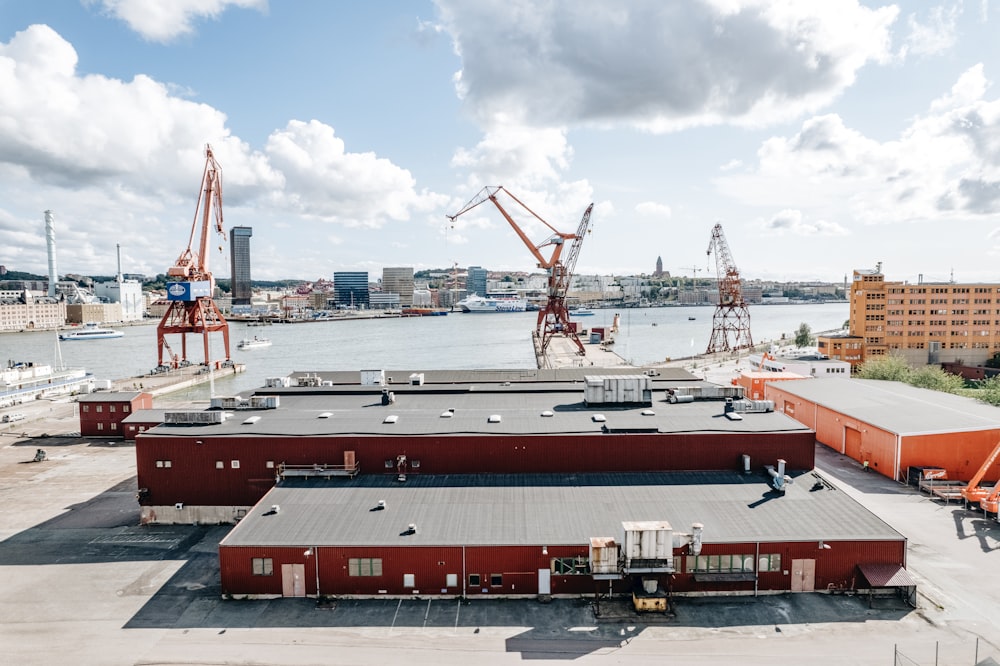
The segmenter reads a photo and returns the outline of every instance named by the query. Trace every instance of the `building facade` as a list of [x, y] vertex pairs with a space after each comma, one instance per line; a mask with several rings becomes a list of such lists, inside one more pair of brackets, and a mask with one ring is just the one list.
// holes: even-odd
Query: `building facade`
[[124, 279], [113, 281], [96, 283], [94, 287], [95, 296], [106, 302], [120, 304], [121, 314], [121, 321], [129, 322], [143, 320], [145, 313], [145, 300], [143, 296], [141, 283], [137, 280], [131, 279]]
[[122, 422], [138, 410], [152, 409], [152, 394], [141, 392], [99, 392], [78, 397], [81, 436], [90, 437], [127, 437]]
[[252, 235], [252, 227], [236, 226], [230, 230], [231, 278], [232, 305], [250, 305], [251, 301], [252, 291], [250, 248], [250, 239]]
[[399, 298], [399, 305], [403, 307], [413, 306], [414, 279], [414, 272], [412, 267], [387, 267], [383, 269], [382, 288], [383, 293], [397, 294]]
[[45, 296], [34, 297], [29, 291], [2, 291], [0, 295], [0, 331], [15, 331], [57, 329], [66, 323], [66, 302]]
[[485, 298], [488, 293], [488, 271], [482, 267], [476, 266], [470, 266], [467, 271], [466, 286], [466, 292], [469, 294], [475, 294]]
[[365, 309], [369, 308], [369, 284], [367, 272], [344, 271], [334, 273], [334, 283], [335, 301], [338, 307], [343, 308]]
[[967, 364], [980, 364], [1000, 351], [1000, 283], [925, 283], [887, 282], [880, 268], [854, 270], [850, 292], [850, 335], [863, 338], [863, 358], [895, 354], [901, 355], [914, 365], [961, 361]]

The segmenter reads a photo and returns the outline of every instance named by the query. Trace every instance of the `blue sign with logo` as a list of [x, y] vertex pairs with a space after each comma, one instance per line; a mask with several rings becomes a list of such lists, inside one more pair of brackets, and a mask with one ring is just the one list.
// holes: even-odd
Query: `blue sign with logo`
[[211, 285], [210, 281], [193, 281], [189, 282], [167, 282], [167, 301], [193, 301], [200, 297], [211, 297]]

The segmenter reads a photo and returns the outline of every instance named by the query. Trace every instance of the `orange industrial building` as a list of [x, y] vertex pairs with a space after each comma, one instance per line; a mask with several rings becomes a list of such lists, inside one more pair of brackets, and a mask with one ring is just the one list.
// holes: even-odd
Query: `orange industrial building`
[[777, 381], [808, 379], [806, 377], [793, 372], [758, 370], [754, 371], [743, 371], [738, 378], [733, 379], [733, 384], [739, 386], [743, 387], [745, 397], [752, 400], [761, 400], [765, 399], [765, 387], [767, 383]]
[[966, 364], [980, 364], [1000, 351], [1000, 283], [926, 283], [886, 282], [880, 265], [875, 269], [858, 269], [854, 271], [850, 294], [850, 335], [863, 338], [862, 359], [890, 354], [899, 354], [915, 365], [960, 361]]
[[[934, 467], [946, 470], [948, 479], [965, 480], [972, 478], [1000, 439], [1000, 409], [968, 398], [911, 386], [898, 382], [856, 379], [815, 379], [810, 381], [786, 381], [767, 384], [765, 398], [775, 402], [775, 408], [814, 430], [817, 441], [863, 464], [867, 460], [871, 470], [902, 482], [907, 482], [909, 468]], [[984, 476], [989, 480], [1000, 479], [1000, 465], [994, 464]]]

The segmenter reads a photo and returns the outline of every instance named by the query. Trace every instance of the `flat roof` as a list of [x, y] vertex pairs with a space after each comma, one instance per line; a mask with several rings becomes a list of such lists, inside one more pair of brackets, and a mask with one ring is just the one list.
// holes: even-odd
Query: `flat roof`
[[[396, 402], [382, 405], [382, 387], [318, 387], [307, 393], [278, 391], [279, 408], [227, 410], [230, 415], [221, 425], [161, 425], [147, 431], [143, 436], [422, 436], [598, 434], [604, 432], [659, 433], [742, 432], [810, 432], [806, 426], [779, 412], [745, 414], [742, 421], [731, 421], [724, 417], [724, 400], [701, 400], [689, 403], [669, 404], [664, 387], [654, 385], [652, 406], [588, 405], [584, 402], [584, 384], [540, 384], [503, 386], [475, 384], [448, 386], [411, 386], [391, 387]], [[702, 386], [705, 382], [695, 381], [683, 385]], [[489, 422], [496, 415], [500, 422]], [[600, 414], [605, 420], [594, 420]]]
[[[350, 478], [287, 480], [272, 488], [222, 541], [220, 546], [348, 546], [585, 545], [591, 537], [621, 538], [622, 521], [667, 521], [677, 533], [690, 532], [693, 522], [703, 523], [705, 543], [781, 542], [867, 540], [904, 540], [903, 536], [840, 490], [835, 489], [816, 472], [800, 472], [783, 496], [768, 485], [769, 476], [760, 471], [746, 475], [734, 472], [653, 472], [555, 475], [411, 475], [402, 483], [393, 475], [366, 475]], [[416, 525], [416, 533], [407, 534], [409, 524]], [[374, 508], [384, 499], [385, 510]]]
[[[469, 383], [536, 382], [565, 382], [582, 381], [586, 375], [635, 375], [649, 372], [656, 373], [652, 377], [659, 381], [689, 381], [698, 379], [682, 367], [668, 367], [646, 368], [627, 366], [602, 367], [587, 366], [581, 367], [546, 369], [525, 368], [516, 369], [420, 370], [382, 370], [389, 385], [408, 384], [411, 374], [422, 374], [426, 384]], [[294, 371], [288, 375], [294, 382], [298, 377], [317, 376], [322, 380], [338, 384], [358, 386], [362, 372], [377, 372], [381, 369], [372, 370], [326, 371], [322, 370]]]
[[92, 393], [81, 395], [77, 397], [77, 402], [130, 402], [143, 393], [139, 391], [98, 391]]
[[1000, 429], [1000, 408], [989, 405], [970, 398], [928, 389], [917, 388], [901, 382], [850, 378], [816, 378], [809, 381], [798, 381], [772, 384], [779, 389], [898, 435], [911, 435]]

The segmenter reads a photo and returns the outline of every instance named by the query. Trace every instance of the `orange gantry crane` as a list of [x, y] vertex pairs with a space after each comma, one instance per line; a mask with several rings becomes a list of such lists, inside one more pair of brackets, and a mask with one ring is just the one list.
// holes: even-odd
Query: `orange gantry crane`
[[[537, 261], [537, 266], [547, 271], [547, 300], [545, 306], [539, 311], [536, 330], [533, 334], [536, 344], [536, 351], [540, 365], [552, 337], [557, 334], [565, 335], [573, 341], [580, 355], [585, 355], [585, 349], [569, 319], [566, 297], [584, 237], [588, 231], [593, 203], [588, 206], [575, 233], [560, 232], [534, 212], [502, 186], [489, 186], [484, 188], [458, 212], [447, 217], [452, 221], [487, 201], [493, 203]], [[498, 197], [502, 192], [525, 211], [553, 232], [551, 236], [536, 246], [499, 201]], [[573, 242], [565, 262], [560, 259], [567, 240]], [[547, 259], [542, 253], [542, 249], [552, 246], [551, 254]]]
[[706, 254], [711, 255], [714, 250], [716, 256], [718, 303], [713, 318], [713, 328], [706, 354], [752, 348], [753, 344], [750, 329], [750, 315], [742, 291], [740, 276], [723, 233], [721, 224], [716, 223]]
[[997, 512], [998, 498], [1000, 494], [1000, 480], [991, 488], [978, 486], [1000, 454], [1000, 442], [998, 442], [991, 453], [986, 459], [968, 484], [961, 490], [961, 494], [967, 503], [978, 503], [986, 511]]
[[[219, 365], [220, 361], [213, 361], [210, 357], [209, 334], [222, 331], [226, 364], [230, 362], [229, 326], [213, 299], [215, 280], [209, 269], [208, 245], [210, 224], [214, 218], [214, 230], [226, 240], [223, 225], [221, 168], [215, 159], [211, 146], [206, 146], [206, 160], [194, 218], [187, 247], [167, 272], [167, 290], [169, 307], [157, 327], [157, 344], [158, 366], [161, 370], [190, 364], [187, 357], [187, 334], [201, 334], [203, 339], [205, 366]], [[171, 349], [165, 338], [171, 334], [181, 334], [181, 353], [179, 358]], [[199, 212], [201, 216], [200, 242], [196, 253], [192, 248], [199, 223]], [[167, 364], [164, 363], [164, 349], [168, 351]]]

